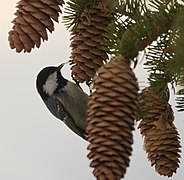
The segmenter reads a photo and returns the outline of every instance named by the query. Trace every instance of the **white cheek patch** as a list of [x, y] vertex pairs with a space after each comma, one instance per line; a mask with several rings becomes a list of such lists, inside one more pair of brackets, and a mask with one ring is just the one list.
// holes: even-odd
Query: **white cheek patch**
[[43, 86], [43, 91], [49, 95], [51, 96], [54, 92], [56, 89], [58, 85], [57, 80], [57, 72], [52, 73], [54, 74], [50, 74], [47, 80]]

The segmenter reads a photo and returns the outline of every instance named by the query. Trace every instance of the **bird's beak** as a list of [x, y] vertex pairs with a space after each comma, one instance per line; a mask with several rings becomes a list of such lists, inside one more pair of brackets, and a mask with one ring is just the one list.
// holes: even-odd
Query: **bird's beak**
[[60, 71], [64, 65], [68, 63], [69, 62], [66, 62], [61, 64], [57, 67], [58, 72], [59, 71]]

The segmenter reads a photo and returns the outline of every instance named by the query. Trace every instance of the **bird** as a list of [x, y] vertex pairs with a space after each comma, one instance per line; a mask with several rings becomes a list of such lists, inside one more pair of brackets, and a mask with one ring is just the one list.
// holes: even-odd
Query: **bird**
[[51, 66], [43, 68], [38, 74], [36, 80], [36, 88], [43, 101], [50, 112], [57, 118], [62, 121], [75, 133], [81, 137], [86, 140], [87, 139], [86, 128], [87, 105], [88, 103], [88, 96], [82, 89], [79, 85], [64, 78], [61, 72], [62, 67], [67, 63], [63, 63], [58, 66]]

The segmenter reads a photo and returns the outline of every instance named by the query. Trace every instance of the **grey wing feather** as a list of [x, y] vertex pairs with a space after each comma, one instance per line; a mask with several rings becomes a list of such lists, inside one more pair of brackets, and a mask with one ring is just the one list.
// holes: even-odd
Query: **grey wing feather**
[[[53, 97], [50, 97], [47, 102], [46, 105], [52, 114], [65, 123], [70, 129], [83, 138], [86, 139], [86, 117], [87, 107], [88, 97], [81, 89], [77, 87], [77, 91], [79, 91], [80, 92], [76, 92], [76, 87], [75, 86], [75, 91], [72, 93], [72, 90], [68, 91], [60, 92], [63, 94], [58, 94]], [[80, 94], [79, 98], [74, 95], [77, 94], [75, 93]], [[77, 85], [73, 83], [68, 85], [71, 86], [75, 85], [76, 86]], [[72, 94], [68, 94], [69, 93], [70, 93]]]
[[75, 121], [75, 124], [85, 131], [86, 129], [86, 117], [87, 111], [88, 95], [81, 90], [76, 84], [69, 81], [67, 84], [67, 86], [65, 86], [62, 92], [62, 96], [59, 96], [58, 94], [57, 98], [64, 106], [67, 112], [69, 112], [72, 117]]
[[66, 117], [66, 119], [64, 123], [74, 132], [81, 137], [86, 140], [86, 136], [87, 138], [86, 133], [84, 130], [83, 130], [78, 126], [76, 126], [76, 125], [72, 119], [68, 117]]

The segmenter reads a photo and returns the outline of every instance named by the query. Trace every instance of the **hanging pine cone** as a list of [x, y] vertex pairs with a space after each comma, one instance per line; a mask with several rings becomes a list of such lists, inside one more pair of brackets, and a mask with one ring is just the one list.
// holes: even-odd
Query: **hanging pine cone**
[[72, 53], [71, 57], [72, 61], [72, 64], [74, 64], [71, 69], [72, 69], [72, 74], [75, 78], [75, 79], [81, 81], [79, 82], [89, 81], [94, 75], [97, 69], [104, 64], [104, 63], [108, 58], [108, 57], [104, 49], [106, 47], [102, 44], [104, 39], [104, 34], [109, 23], [111, 22], [112, 16], [110, 12], [100, 4], [97, 5], [94, 5], [86, 8], [82, 13], [79, 19], [74, 36], [71, 38], [72, 42], [71, 41]]
[[59, 5], [61, 6], [65, 3], [64, 2], [63, 0], [55, 0], [57, 1], [51, 0], [20, 0], [17, 7], [18, 9], [15, 14], [17, 17], [12, 21], [14, 25], [13, 28], [14, 29], [9, 32], [9, 40], [10, 46], [13, 50], [15, 47], [16, 51], [16, 52], [20, 52], [24, 49], [24, 52], [30, 52], [32, 48], [36, 47], [39, 48], [41, 44], [41, 39], [46, 40], [48, 40], [47, 29], [51, 32], [54, 31], [54, 25], [52, 20], [58, 22], [59, 13], [61, 13], [61, 11]]
[[150, 161], [152, 166], [156, 165], [155, 166], [155, 170], [161, 175], [171, 177], [176, 171], [179, 166], [180, 151], [180, 147], [179, 135], [176, 128], [173, 123], [174, 117], [172, 109], [168, 102], [168, 97], [167, 95], [160, 97], [152, 91], [150, 87], [144, 89], [141, 94], [140, 99], [140, 104], [142, 108], [142, 112], [141, 119], [142, 119], [138, 127], [141, 133], [144, 137], [144, 146], [146, 153], [147, 151], [149, 161]]
[[88, 158], [92, 160], [90, 166], [94, 168], [94, 174], [98, 180], [118, 180], [125, 176], [126, 169], [129, 165], [130, 157], [132, 150], [133, 137], [132, 132], [134, 129], [134, 121], [136, 113], [137, 108], [138, 94], [138, 85], [134, 74], [128, 63], [122, 58], [115, 58], [97, 70], [97, 75], [94, 79], [93, 89], [95, 90], [90, 96], [88, 107], [87, 127], [88, 139], [90, 143], [88, 147], [90, 151]]

